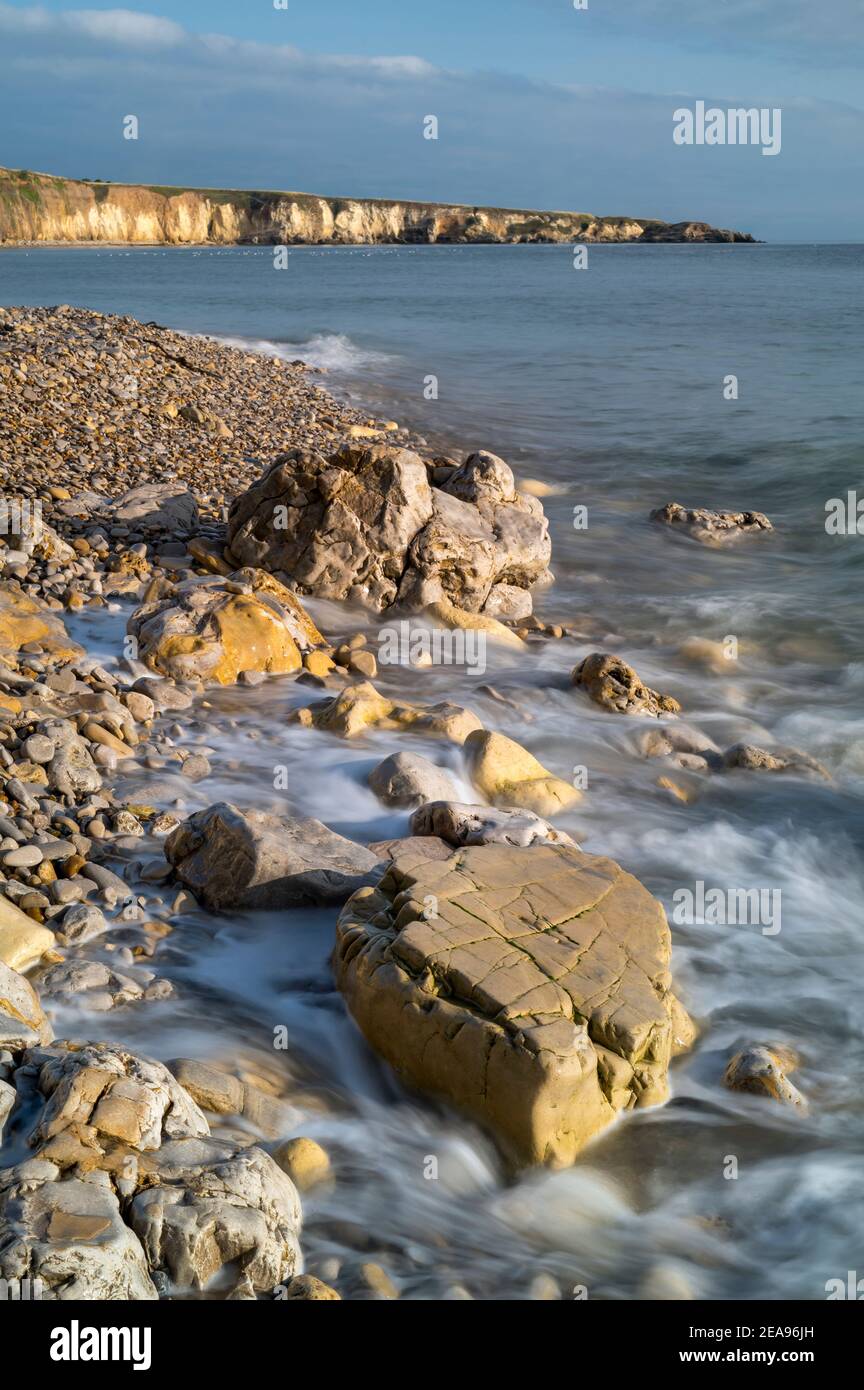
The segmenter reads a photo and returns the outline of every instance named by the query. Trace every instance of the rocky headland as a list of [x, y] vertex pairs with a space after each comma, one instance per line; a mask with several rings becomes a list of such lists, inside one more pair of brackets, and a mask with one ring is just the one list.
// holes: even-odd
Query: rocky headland
[[306, 193], [147, 186], [68, 179], [31, 171], [0, 168], [0, 244], [40, 242], [163, 244], [360, 244], [638, 242], [753, 242], [750, 234], [714, 228], [699, 220], [671, 224], [660, 220], [562, 211], [543, 211], [373, 199], [329, 198]]

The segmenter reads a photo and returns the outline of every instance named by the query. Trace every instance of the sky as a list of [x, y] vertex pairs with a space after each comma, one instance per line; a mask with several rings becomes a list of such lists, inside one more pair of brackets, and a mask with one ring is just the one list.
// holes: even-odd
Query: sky
[[[11, 4], [0, 0], [0, 164], [77, 177], [163, 184], [300, 190], [340, 196], [402, 198], [711, 222], [773, 241], [860, 241], [864, 192], [864, 4], [859, 0], [589, 0], [582, 10], [570, 0], [181, 0], [170, 3]], [[680, 145], [673, 142], [674, 112], [700, 101], [711, 107], [780, 108], [781, 153], [767, 158], [758, 146]], [[124, 139], [124, 117], [137, 116], [138, 139]], [[423, 139], [424, 119], [437, 117], [438, 140]]]

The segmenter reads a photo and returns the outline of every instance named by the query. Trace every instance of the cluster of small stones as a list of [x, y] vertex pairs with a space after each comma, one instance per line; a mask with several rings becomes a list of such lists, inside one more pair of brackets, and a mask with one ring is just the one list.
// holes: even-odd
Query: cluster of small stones
[[189, 337], [160, 326], [65, 306], [50, 308], [0, 308], [0, 450], [4, 490], [50, 500], [46, 481], [58, 481], [74, 494], [84, 489], [116, 496], [133, 485], [176, 477], [219, 508], [259, 476], [263, 462], [299, 444], [328, 450], [353, 431], [375, 433], [406, 443], [413, 438], [340, 404], [313, 380], [318, 370], [301, 363], [252, 354], [207, 338]]

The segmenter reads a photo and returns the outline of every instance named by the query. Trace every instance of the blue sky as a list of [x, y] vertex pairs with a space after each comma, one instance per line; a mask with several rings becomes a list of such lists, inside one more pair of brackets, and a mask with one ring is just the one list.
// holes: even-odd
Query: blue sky
[[[147, 182], [297, 189], [350, 196], [385, 196], [706, 220], [773, 240], [860, 240], [864, 162], [864, 89], [861, 82], [864, 8], [859, 0], [590, 0], [586, 11], [575, 11], [571, 0], [289, 0], [284, 10], [267, 0], [180, 0], [172, 4], [10, 4], [0, 0], [0, 163], [78, 176]], [[770, 160], [753, 147], [678, 147], [672, 141], [672, 111], [701, 99], [710, 105], [782, 108], [783, 152]], [[430, 113], [439, 117], [439, 140], [422, 140], [422, 121]], [[139, 140], [122, 139], [122, 120], [129, 113], [139, 117]]]

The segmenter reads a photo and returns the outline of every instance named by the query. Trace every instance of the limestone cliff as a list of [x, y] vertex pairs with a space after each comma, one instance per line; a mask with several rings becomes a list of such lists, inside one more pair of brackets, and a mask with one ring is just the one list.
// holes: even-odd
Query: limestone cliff
[[515, 243], [703, 241], [752, 242], [752, 236], [695, 222], [670, 224], [651, 219], [601, 217], [575, 212], [551, 212], [369, 199], [326, 198], [304, 193], [160, 187], [71, 180], [27, 171], [0, 168], [0, 244], [35, 242], [92, 242], [152, 244], [238, 244]]

